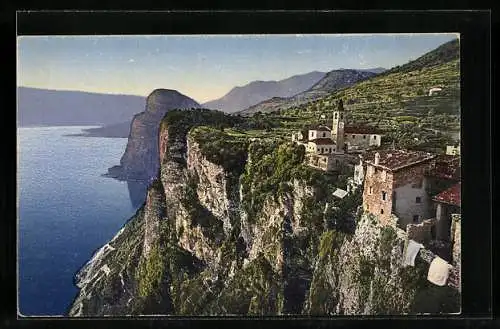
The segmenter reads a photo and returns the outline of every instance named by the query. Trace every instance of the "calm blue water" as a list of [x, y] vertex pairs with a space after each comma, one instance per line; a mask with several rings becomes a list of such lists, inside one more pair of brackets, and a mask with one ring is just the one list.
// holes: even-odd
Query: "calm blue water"
[[18, 128], [18, 196], [19, 203], [18, 220], [19, 244], [18, 248], [19, 272], [19, 310], [22, 315], [64, 315], [78, 290], [73, 284], [73, 275], [88, 260], [94, 251], [114, 236], [128, 218], [132, 216], [135, 210], [130, 201], [127, 183], [99, 176], [109, 167], [118, 164], [126, 145], [127, 139], [102, 138], [66, 137], [62, 135], [79, 133], [83, 127], [43, 127], [39, 128]]

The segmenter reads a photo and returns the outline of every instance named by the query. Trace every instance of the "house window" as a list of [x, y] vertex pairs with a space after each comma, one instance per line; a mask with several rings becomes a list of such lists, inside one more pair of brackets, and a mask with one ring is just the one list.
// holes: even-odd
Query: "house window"
[[337, 119], [337, 113], [335, 113], [334, 118]]
[[417, 204], [421, 203], [421, 197], [416, 197], [416, 202]]
[[370, 186], [369, 189], [369, 194], [372, 194], [372, 186]]
[[388, 194], [384, 191], [382, 191], [382, 200], [385, 201], [386, 200], [386, 196]]
[[324, 148], [321, 148], [321, 153], [324, 153]]
[[382, 208], [380, 211], [380, 214], [384, 214], [384, 212]]
[[355, 135], [352, 135], [352, 139], [355, 139]]
[[341, 114], [340, 117], [340, 119], [343, 119], [343, 114]]
[[323, 133], [323, 137], [326, 137], [326, 133], [324, 131]]
[[413, 215], [413, 222], [416, 223], [419, 221], [419, 215]]
[[321, 149], [317, 148], [317, 152], [321, 151], [319, 150]]
[[363, 139], [366, 139], [366, 135], [363, 135]]
[[313, 137], [314, 136], [314, 132], [310, 132], [310, 136]]
[[375, 141], [377, 139], [376, 135], [374, 135], [373, 138]]

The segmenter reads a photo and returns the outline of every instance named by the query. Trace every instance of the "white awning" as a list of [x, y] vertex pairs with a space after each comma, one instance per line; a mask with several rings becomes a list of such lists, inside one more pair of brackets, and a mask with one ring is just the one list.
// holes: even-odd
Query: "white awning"
[[333, 195], [341, 199], [345, 197], [348, 193], [348, 192], [342, 189], [337, 188], [334, 192]]

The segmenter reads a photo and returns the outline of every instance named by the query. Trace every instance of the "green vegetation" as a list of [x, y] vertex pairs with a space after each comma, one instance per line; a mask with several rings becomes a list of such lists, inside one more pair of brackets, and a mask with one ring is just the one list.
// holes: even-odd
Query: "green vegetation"
[[171, 110], [166, 113], [160, 124], [160, 132], [167, 130], [168, 132], [168, 140], [169, 148], [168, 148], [164, 158], [185, 165], [185, 159], [172, 156], [180, 150], [175, 149], [176, 142], [183, 141], [191, 128], [199, 125], [212, 126], [222, 130], [233, 126], [239, 123], [243, 122], [243, 118], [236, 116], [231, 116], [219, 111], [204, 109], [193, 109], [189, 110]]
[[318, 250], [317, 265], [311, 283], [309, 293], [309, 298], [308, 313], [314, 315], [334, 314], [335, 310], [335, 307], [338, 301], [338, 297], [336, 291], [336, 287], [332, 286], [328, 279], [328, 277], [332, 275], [337, 278], [338, 273], [326, 273], [331, 269], [335, 270], [335, 266], [332, 265], [338, 263], [338, 256], [341, 246], [344, 241], [346, 235], [341, 232], [333, 230], [327, 230], [321, 235]]
[[[458, 41], [451, 41], [411, 62], [384, 72], [347, 88], [341, 89], [326, 96], [298, 106], [281, 101], [271, 102], [269, 110], [278, 112], [263, 113], [258, 115], [258, 120], [266, 120], [275, 124], [271, 132], [277, 137], [289, 136], [294, 131], [308, 125], [320, 123], [330, 125], [336, 100], [342, 99], [346, 102], [347, 124], [363, 124], [375, 126], [385, 132], [383, 142], [386, 146], [394, 143], [397, 148], [419, 149], [438, 153], [442, 153], [447, 145], [451, 144], [460, 129], [460, 70]], [[442, 91], [432, 96], [428, 96], [429, 88], [440, 86]]]
[[243, 170], [246, 161], [247, 149], [249, 142], [247, 138], [239, 136], [233, 132], [232, 134], [223, 132], [212, 127], [202, 126], [198, 126], [191, 130], [190, 135], [200, 146], [201, 152], [206, 158], [212, 162], [220, 165], [228, 171], [233, 173], [238, 176]]
[[160, 290], [160, 287], [164, 278], [165, 272], [165, 265], [164, 261], [165, 257], [158, 246], [154, 246], [150, 251], [149, 256], [145, 259], [141, 259], [141, 262], [139, 264], [137, 273], [136, 278], [138, 282], [138, 291], [140, 297], [147, 297]]
[[280, 279], [273, 271], [267, 260], [261, 254], [248, 265], [244, 270], [238, 271], [222, 290], [217, 299], [217, 300], [208, 305], [209, 313], [214, 314], [239, 314], [262, 315], [277, 314], [279, 311], [278, 306], [278, 299], [280, 287], [278, 283]]

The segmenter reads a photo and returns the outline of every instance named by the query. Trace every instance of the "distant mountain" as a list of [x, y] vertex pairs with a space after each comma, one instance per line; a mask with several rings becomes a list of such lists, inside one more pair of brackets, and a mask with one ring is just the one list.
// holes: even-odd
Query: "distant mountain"
[[130, 122], [134, 114], [141, 112], [144, 108], [145, 104], [145, 97], [129, 95], [102, 94], [76, 91], [65, 91], [41, 89], [24, 87], [18, 87], [18, 126], [51, 126], [70, 125], [100, 125], [113, 124], [123, 122]]
[[370, 72], [374, 73], [379, 74], [386, 71], [387, 70], [386, 68], [378, 67], [377, 68], [363, 69], [357, 69], [360, 71]]
[[275, 111], [281, 108], [286, 108], [299, 105], [324, 97], [337, 90], [351, 86], [358, 82], [371, 78], [377, 74], [367, 70], [341, 69], [328, 72], [325, 76], [310, 88], [305, 91], [290, 97], [285, 98], [277, 97], [267, 100], [241, 111], [242, 114], [247, 114], [259, 112], [270, 112]]
[[265, 100], [275, 97], [289, 97], [304, 91], [308, 89], [323, 78], [327, 73], [314, 71], [309, 73], [300, 75], [295, 75], [286, 79], [278, 81], [254, 81], [242, 87], [234, 87], [231, 91], [221, 98], [204, 103], [203, 107], [211, 109], [218, 109], [230, 113], [240, 111]]
[[129, 136], [131, 123], [130, 121], [125, 122], [107, 125], [100, 127], [94, 128], [82, 129], [83, 133], [71, 135], [73, 136], [94, 137], [122, 138], [126, 138]]

